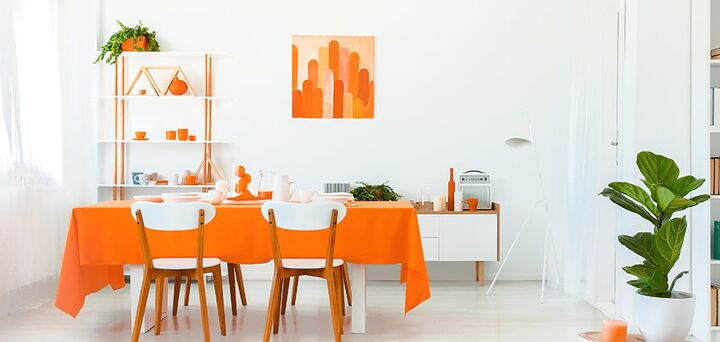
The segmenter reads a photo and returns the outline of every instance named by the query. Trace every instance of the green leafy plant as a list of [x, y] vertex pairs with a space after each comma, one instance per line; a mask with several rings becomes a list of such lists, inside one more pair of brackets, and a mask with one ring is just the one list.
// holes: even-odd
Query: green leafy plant
[[371, 185], [365, 182], [357, 182], [361, 185], [350, 191], [353, 195], [355, 200], [362, 201], [397, 201], [401, 196], [394, 191], [391, 187], [387, 185], [387, 182], [377, 185]]
[[[119, 56], [122, 52], [122, 43], [131, 38], [133, 47], [136, 51], [159, 51], [159, 44], [155, 37], [157, 32], [153, 31], [151, 32], [148, 28], [143, 26], [141, 20], [135, 27], [127, 27], [117, 19], [116, 21], [121, 28], [121, 29], [110, 37], [106, 44], [102, 46], [100, 54], [94, 62], [94, 64], [104, 59], [107, 64], [114, 64]], [[142, 49], [137, 47], [137, 38], [141, 36], [145, 36], [147, 41], [147, 49]]]
[[679, 177], [679, 168], [673, 160], [664, 156], [645, 151], [638, 153], [636, 163], [643, 177], [642, 181], [649, 192], [637, 185], [625, 182], [612, 182], [600, 194], [619, 206], [649, 221], [653, 226], [653, 232], [639, 232], [633, 236], [622, 235], [617, 238], [621, 244], [644, 259], [643, 264], [622, 267], [624, 271], [638, 278], [628, 281], [628, 284], [639, 289], [638, 293], [649, 296], [669, 298], [677, 280], [690, 271], [683, 271], [676, 275], [669, 285], [668, 274], [679, 258], [687, 228], [687, 217], [672, 218], [673, 214], [708, 200], [710, 196], [706, 194], [685, 198], [688, 194], [702, 185], [706, 181], [692, 176]]

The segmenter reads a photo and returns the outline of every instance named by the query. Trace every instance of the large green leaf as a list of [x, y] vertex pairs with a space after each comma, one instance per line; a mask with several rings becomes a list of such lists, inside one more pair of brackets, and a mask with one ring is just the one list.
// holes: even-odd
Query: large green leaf
[[640, 216], [652, 223], [654, 227], [658, 225], [658, 220], [651, 214], [641, 206], [626, 196], [619, 192], [610, 188], [606, 188], [599, 194], [608, 198], [612, 201], [612, 202], [629, 211], [635, 213]]
[[687, 226], [686, 216], [680, 218], [674, 218], [664, 223], [657, 231], [654, 238], [655, 264], [659, 271], [667, 275], [679, 258], [683, 244]]
[[650, 266], [637, 264], [635, 265], [623, 267], [623, 270], [629, 274], [637, 277], [638, 279], [630, 285], [641, 288], [641, 289], [646, 288], [648, 292], [658, 292], [667, 291], [668, 287], [667, 278], [664, 273], [661, 272], [656, 268]]
[[676, 196], [680, 197], [684, 197], [688, 194], [694, 190], [698, 188], [704, 183], [705, 179], [696, 179], [695, 177], [688, 175], [689, 176], [680, 177], [668, 187]]
[[709, 195], [705, 194], [701, 195], [699, 195], [691, 198], [688, 200], [694, 201], [696, 205], [706, 201], [710, 199], [711, 198]]
[[679, 169], [676, 163], [672, 159], [647, 151], [645, 151], [638, 154], [636, 162], [639, 169], [646, 181], [652, 184], [669, 186], [677, 180], [679, 175]]
[[623, 235], [619, 236], [618, 239], [621, 244], [646, 260], [649, 265], [656, 266], [654, 253], [653, 249], [654, 245], [654, 237], [652, 233], [646, 232], [640, 232], [633, 236]]
[[655, 216], [657, 217], [660, 214], [658, 208], [652, 200], [650, 196], [645, 190], [638, 186], [630, 183], [624, 182], [611, 182], [608, 186], [613, 189], [631, 198], [637, 202], [641, 204]]
[[657, 200], [660, 211], [664, 213], [671, 202], [678, 197], [670, 190], [662, 186], [657, 186], [656, 188]]
[[644, 180], [641, 180], [650, 191], [650, 195], [652, 200], [656, 202], [657, 202], [657, 195], [656, 190], [657, 186], [654, 184], [650, 183], [647, 181], [643, 179]]

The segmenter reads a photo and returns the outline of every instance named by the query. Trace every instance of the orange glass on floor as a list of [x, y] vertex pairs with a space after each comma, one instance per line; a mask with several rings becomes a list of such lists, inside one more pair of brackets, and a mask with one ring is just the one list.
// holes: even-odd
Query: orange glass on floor
[[184, 177], [184, 184], [187, 185], [195, 185], [197, 182], [197, 176], [193, 175], [189, 175]]

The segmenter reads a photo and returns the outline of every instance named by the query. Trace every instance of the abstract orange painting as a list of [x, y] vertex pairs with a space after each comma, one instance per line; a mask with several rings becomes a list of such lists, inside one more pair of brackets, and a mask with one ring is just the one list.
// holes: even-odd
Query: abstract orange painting
[[374, 37], [370, 36], [292, 36], [292, 118], [325, 118], [329, 119], [374, 118]]

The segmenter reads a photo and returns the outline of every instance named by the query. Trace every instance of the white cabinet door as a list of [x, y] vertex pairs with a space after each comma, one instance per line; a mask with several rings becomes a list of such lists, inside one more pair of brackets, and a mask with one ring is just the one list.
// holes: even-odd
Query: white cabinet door
[[423, 214], [419, 214], [418, 217], [418, 221], [420, 232], [421, 238], [431, 237], [438, 238], [438, 217], [442, 215]]
[[497, 215], [484, 215], [464, 214], [462, 215], [439, 215], [438, 221], [439, 233], [439, 261], [497, 261]]
[[438, 252], [438, 238], [421, 238], [425, 261], [439, 261]]

